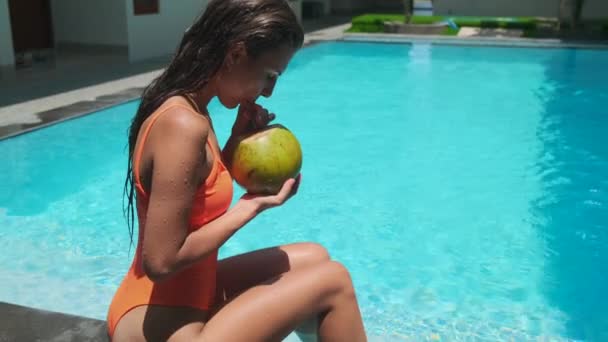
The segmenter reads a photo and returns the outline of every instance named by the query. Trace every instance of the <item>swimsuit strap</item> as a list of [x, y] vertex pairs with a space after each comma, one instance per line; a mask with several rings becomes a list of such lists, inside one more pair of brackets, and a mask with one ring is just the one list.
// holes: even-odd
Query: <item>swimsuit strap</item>
[[[181, 107], [193, 113], [200, 114], [189, 107], [184, 105], [178, 104], [173, 104], [153, 114], [148, 125], [145, 129], [140, 139], [140, 143], [135, 152], [133, 156], [133, 165], [132, 170], [134, 174], [134, 179], [136, 184], [141, 184], [140, 181], [139, 168], [141, 156], [146, 141], [151, 129], [160, 116], [165, 113], [170, 109], [177, 107]], [[209, 138], [207, 138], [207, 142], [215, 158], [218, 158], [217, 153], [214, 148], [210, 142]]]

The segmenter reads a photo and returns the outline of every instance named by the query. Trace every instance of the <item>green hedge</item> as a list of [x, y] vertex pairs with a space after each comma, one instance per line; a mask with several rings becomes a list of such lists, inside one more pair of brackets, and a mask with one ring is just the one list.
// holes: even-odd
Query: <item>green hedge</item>
[[[538, 23], [535, 18], [529, 17], [474, 17], [452, 16], [413, 16], [410, 23], [417, 24], [430, 24], [442, 22], [451, 19], [460, 27], [502, 28], [510, 28], [528, 30], [535, 29]], [[383, 23], [387, 21], [396, 21], [403, 22], [405, 18], [404, 15], [386, 14], [366, 14], [352, 18], [352, 27], [347, 32], [367, 32], [372, 33], [384, 31]]]
[[389, 21], [404, 21], [405, 16], [401, 15], [381, 14], [365, 14], [352, 19], [352, 23], [351, 27], [347, 32], [357, 32], [376, 33], [384, 31], [384, 22]]

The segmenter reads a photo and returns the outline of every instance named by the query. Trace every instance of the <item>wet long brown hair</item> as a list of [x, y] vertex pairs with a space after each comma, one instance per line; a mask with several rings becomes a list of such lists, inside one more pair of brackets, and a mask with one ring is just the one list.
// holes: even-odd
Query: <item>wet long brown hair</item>
[[144, 121], [164, 102], [172, 96], [184, 95], [201, 89], [220, 68], [225, 58], [228, 48], [238, 42], [244, 43], [250, 57], [255, 58], [265, 51], [287, 44], [297, 49], [302, 46], [304, 35], [295, 15], [286, 0], [211, 0], [203, 12], [185, 33], [172, 60], [163, 73], [145, 88], [136, 114], [132, 120], [128, 133], [129, 151], [127, 172], [124, 187], [124, 194], [127, 203], [123, 207], [129, 230], [132, 246], [133, 242], [135, 213], [134, 206], [135, 196], [134, 192], [132, 159], [139, 131]]

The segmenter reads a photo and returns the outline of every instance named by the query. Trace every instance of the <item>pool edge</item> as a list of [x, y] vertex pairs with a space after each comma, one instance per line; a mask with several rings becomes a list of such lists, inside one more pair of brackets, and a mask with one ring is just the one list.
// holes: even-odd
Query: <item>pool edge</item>
[[4, 302], [0, 302], [0, 341], [104, 341], [109, 341], [107, 333], [107, 326], [105, 321], [84, 317], [33, 308]]
[[604, 41], [584, 41], [576, 42], [565, 41], [558, 39], [523, 38], [511, 37], [462, 37], [435, 35], [419, 35], [386, 33], [344, 33], [341, 41], [354, 42], [404, 43], [422, 43], [451, 45], [470, 46], [493, 46], [516, 47], [541, 48], [568, 48], [591, 49], [608, 50], [608, 40]]
[[94, 113], [119, 105], [138, 100], [144, 88], [140, 87], [133, 87], [115, 93], [99, 96], [90, 101], [82, 101], [44, 111], [33, 114], [40, 120], [33, 123], [18, 123], [0, 126], [0, 141], [66, 121]]

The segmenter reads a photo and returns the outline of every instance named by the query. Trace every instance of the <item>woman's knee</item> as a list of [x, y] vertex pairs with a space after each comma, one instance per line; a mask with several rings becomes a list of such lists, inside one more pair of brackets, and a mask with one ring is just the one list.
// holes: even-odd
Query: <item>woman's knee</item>
[[320, 262], [328, 261], [330, 260], [330, 256], [328, 250], [320, 244], [312, 242], [305, 242], [307, 243], [303, 243], [303, 247], [306, 251], [309, 256], [309, 258], [315, 261]]
[[325, 267], [325, 272], [327, 275], [325, 279], [331, 279], [333, 288], [343, 294], [354, 296], [354, 287], [351, 275], [348, 269], [341, 263], [337, 261], [329, 261], [322, 266]]
[[321, 264], [330, 260], [330, 256], [326, 248], [317, 243], [307, 242], [299, 243], [287, 246], [284, 250], [288, 253], [292, 269], [299, 269], [319, 264]]

